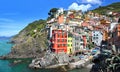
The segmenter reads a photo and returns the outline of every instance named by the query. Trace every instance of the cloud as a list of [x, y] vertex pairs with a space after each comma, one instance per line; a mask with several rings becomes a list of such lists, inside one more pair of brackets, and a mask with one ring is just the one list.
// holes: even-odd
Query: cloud
[[14, 22], [14, 20], [6, 18], [0, 18], [0, 22]]
[[96, 4], [101, 5], [102, 4], [102, 0], [84, 0], [80, 1], [82, 0], [77, 0], [77, 2], [81, 3], [85, 3]]
[[70, 10], [82, 10], [83, 12], [88, 10], [88, 9], [92, 7], [91, 4], [83, 5], [85, 4], [78, 5], [77, 3], [73, 3], [67, 8]]

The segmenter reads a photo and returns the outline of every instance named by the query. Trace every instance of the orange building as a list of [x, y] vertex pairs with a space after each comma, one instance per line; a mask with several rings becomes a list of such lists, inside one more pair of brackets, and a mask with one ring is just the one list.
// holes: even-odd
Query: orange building
[[107, 40], [108, 39], [108, 35], [107, 31], [103, 30], [103, 40]]
[[64, 14], [63, 14], [59, 16], [58, 17], [58, 24], [60, 24], [64, 23]]
[[52, 51], [56, 53], [63, 52], [65, 52], [66, 54], [67, 50], [67, 32], [66, 32], [62, 30], [52, 30], [52, 40], [51, 38], [52, 46]]
[[120, 36], [120, 24], [118, 24], [117, 27], [117, 35]]

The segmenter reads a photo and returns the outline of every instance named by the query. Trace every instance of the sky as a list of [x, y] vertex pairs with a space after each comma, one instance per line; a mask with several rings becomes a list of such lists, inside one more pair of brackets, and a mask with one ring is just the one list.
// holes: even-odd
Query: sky
[[51, 8], [64, 8], [66, 10], [72, 9], [85, 11], [89, 10], [94, 9], [100, 6], [105, 6], [115, 2], [120, 2], [120, 0], [0, 0], [0, 36], [12, 36], [16, 34], [30, 23], [36, 20], [42, 19], [46, 19], [48, 17], [48, 13]]

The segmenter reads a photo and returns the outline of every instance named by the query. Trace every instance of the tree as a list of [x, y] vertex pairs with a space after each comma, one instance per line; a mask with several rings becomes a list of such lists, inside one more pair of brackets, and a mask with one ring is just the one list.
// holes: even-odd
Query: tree
[[54, 14], [57, 12], [58, 8], [54, 8], [50, 9], [50, 11], [48, 13], [49, 16], [48, 19], [54, 18]]

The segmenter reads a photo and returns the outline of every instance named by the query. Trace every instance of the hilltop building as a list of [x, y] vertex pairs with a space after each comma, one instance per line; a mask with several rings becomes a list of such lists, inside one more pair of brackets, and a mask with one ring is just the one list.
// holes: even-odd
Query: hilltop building
[[[91, 11], [86, 13], [82, 13], [82, 11], [69, 10], [65, 10], [62, 8], [61, 8], [55, 13], [55, 17], [48, 21], [47, 22], [47, 26], [49, 29], [49, 36], [51, 44], [50, 48], [51, 48], [52, 51], [57, 53], [64, 52], [68, 54], [73, 54], [77, 52], [79, 52], [86, 49], [86, 48], [90, 48], [89, 47], [92, 42], [94, 45], [100, 46], [103, 40], [108, 41], [110, 38], [114, 44], [117, 37], [118, 38], [120, 35], [119, 28], [120, 30], [120, 25], [117, 23], [116, 22], [115, 17], [111, 18], [105, 15], [97, 14], [99, 13], [94, 13]], [[111, 32], [112, 34], [112, 35], [110, 34]]]

